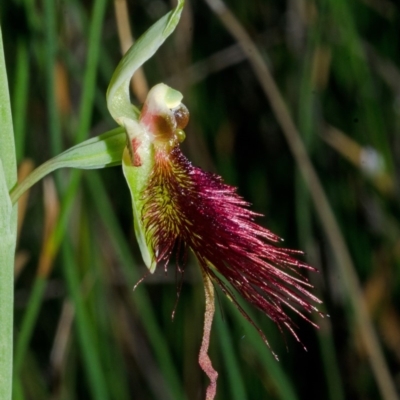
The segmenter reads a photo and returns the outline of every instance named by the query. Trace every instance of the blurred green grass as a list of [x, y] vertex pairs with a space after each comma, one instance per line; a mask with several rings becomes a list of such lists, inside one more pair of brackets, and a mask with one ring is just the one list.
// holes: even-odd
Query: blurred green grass
[[[17, 254], [26, 256], [16, 282], [15, 338], [16, 346], [14, 399], [203, 399], [207, 381], [196, 361], [201, 338], [204, 299], [201, 280], [194, 261], [190, 261], [174, 321], [170, 319], [176, 298], [176, 277], [171, 267], [167, 277], [162, 272], [144, 281], [134, 293], [131, 289], [145, 272], [134, 237], [129, 195], [119, 168], [79, 174], [63, 171], [56, 175], [57, 196], [49, 201], [60, 204], [60, 213], [49, 222], [56, 232], [43, 236], [48, 208], [43, 206], [43, 190], [39, 184], [31, 190]], [[309, 352], [287, 335], [283, 336], [265, 317], [254, 315], [281, 361], [277, 364], [255, 330], [220, 296], [221, 311], [217, 312], [211, 344], [211, 357], [220, 374], [217, 399], [378, 399], [380, 395], [363, 346], [356, 331], [346, 291], [308, 193], [274, 115], [251, 68], [237, 45], [203, 1], [190, 1], [178, 31], [143, 68], [150, 85], [163, 81], [183, 91], [191, 116], [183, 151], [199, 166], [219, 173], [265, 216], [260, 222], [284, 238], [286, 246], [306, 250], [306, 259], [321, 271], [310, 276], [330, 318], [318, 319], [319, 332], [298, 319], [299, 335]], [[400, 17], [399, 7], [389, 0], [329, 1], [231, 1], [227, 4], [249, 32], [267, 62], [291, 112], [324, 187], [349, 248], [394, 382], [400, 387], [400, 247], [398, 171], [400, 155], [398, 26]], [[112, 1], [54, 1], [12, 0], [1, 6], [0, 13], [13, 107], [18, 162], [30, 157], [37, 165], [68, 146], [114, 127], [105, 105], [105, 91], [112, 72], [121, 57]], [[128, 1], [132, 29], [136, 37], [170, 7], [169, 2]], [[43, 252], [49, 257], [51, 268], [46, 274], [40, 268]]]

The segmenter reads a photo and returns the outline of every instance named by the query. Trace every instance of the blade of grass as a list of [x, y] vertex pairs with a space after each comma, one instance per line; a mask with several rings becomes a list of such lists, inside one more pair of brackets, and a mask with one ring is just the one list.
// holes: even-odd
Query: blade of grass
[[[320, 33], [321, 28], [319, 23], [310, 25], [308, 33], [309, 37], [307, 43], [300, 82], [299, 105], [299, 111], [298, 118], [299, 128], [303, 135], [305, 145], [308, 150], [317, 148], [318, 143], [314, 142], [318, 136], [316, 133], [315, 119], [318, 97], [316, 90], [317, 83], [313, 81], [313, 70], [312, 65], [316, 51], [321, 42]], [[321, 327], [317, 333], [328, 390], [328, 397], [332, 400], [345, 400], [344, 391], [335, 350], [335, 346], [331, 331], [331, 324], [329, 319], [319, 321], [313, 316], [315, 323]], [[303, 180], [298, 171], [296, 171], [295, 182], [295, 188], [296, 198], [295, 202], [298, 232], [298, 236], [301, 244], [301, 248], [306, 249], [307, 258], [311, 258], [313, 237], [312, 230], [312, 206], [309, 192]], [[310, 282], [315, 281], [315, 277], [311, 275]], [[314, 290], [318, 292], [318, 285]]]
[[[90, 299], [96, 324], [99, 328], [97, 334], [99, 343], [101, 343], [101, 358], [107, 372], [107, 385], [110, 389], [110, 398], [117, 400], [125, 400], [130, 399], [129, 376], [126, 372], [128, 365], [126, 361], [126, 345], [124, 341], [118, 334], [118, 320], [120, 316], [117, 309], [117, 302], [111, 292], [113, 283], [105, 273], [106, 269], [111, 270], [105, 264], [107, 260], [103, 256], [99, 249], [102, 244], [97, 240], [97, 235], [93, 238], [92, 236], [99, 224], [90, 224], [94, 219], [96, 223], [98, 220], [91, 217], [90, 210], [86, 210], [88, 226], [87, 233], [88, 237], [86, 242], [87, 246], [86, 256], [82, 263], [90, 266], [90, 275], [94, 277], [93, 294]], [[87, 202], [86, 207], [92, 209], [92, 204]]]
[[[11, 398], [11, 385], [12, 375], [13, 353], [12, 349], [13, 345], [13, 297], [14, 275], [14, 253], [17, 234], [13, 216], [17, 212], [13, 212], [6, 184], [6, 177], [1, 158], [0, 159], [0, 398], [7, 400]], [[3, 119], [0, 115], [0, 124]]]
[[[327, 318], [321, 321], [314, 318], [314, 322], [320, 326], [320, 328], [317, 333], [318, 341], [322, 357], [322, 363], [324, 368], [326, 381], [328, 388], [328, 397], [332, 400], [344, 400], [345, 396], [336, 353], [335, 345], [333, 340], [330, 320]], [[311, 222], [312, 220], [310, 196], [308, 191], [301, 176], [297, 172], [296, 177], [296, 211], [298, 223], [297, 224], [299, 232], [298, 236], [300, 237], [301, 248], [306, 249], [307, 259], [311, 258], [312, 252], [311, 246], [312, 238]], [[321, 298], [316, 287], [315, 290], [317, 297]], [[314, 277], [310, 277], [310, 281], [313, 282]], [[317, 264], [310, 262], [311, 266]], [[326, 310], [321, 309], [324, 313]]]
[[22, 1], [24, 5], [28, 24], [31, 30], [36, 33], [37, 32], [41, 30], [43, 25], [43, 19], [41, 15], [39, 13], [37, 9], [35, 0], [22, 0]]
[[[26, 358], [26, 354], [28, 347], [37, 319], [42, 303], [47, 281], [47, 275], [43, 276], [37, 275], [34, 282], [32, 291], [29, 299], [28, 306], [25, 312], [21, 325], [21, 330], [17, 338], [16, 349], [16, 364], [15, 369], [16, 379], [18, 379], [18, 374], [22, 368], [23, 362]], [[62, 239], [66, 232], [70, 209], [75, 198], [79, 182], [79, 176], [71, 177], [67, 192], [64, 197], [61, 207], [60, 215], [54, 228], [49, 235], [46, 245], [46, 255], [48, 260], [54, 260], [59, 248]]]
[[18, 380], [24, 357], [27, 351], [31, 336], [38, 316], [45, 291], [48, 277], [52, 269], [54, 260], [54, 255], [51, 250], [51, 244], [50, 240], [56, 222], [58, 218], [59, 210], [59, 204], [54, 183], [51, 178], [47, 178], [44, 182], [44, 208], [45, 212], [44, 225], [43, 244], [40, 255], [37, 272], [26, 309], [24, 313], [19, 334], [17, 339], [15, 353], [14, 374], [14, 378]]
[[29, 64], [28, 50], [25, 40], [19, 40], [17, 46], [17, 53], [15, 82], [14, 89], [13, 110], [14, 122], [15, 140], [17, 161], [21, 162], [24, 155], [25, 147], [26, 119], [26, 111], [28, 98]]
[[[251, 324], [246, 321], [243, 321], [243, 317], [233, 305], [231, 302], [224, 300], [224, 309], [227, 309], [235, 324], [243, 327], [246, 339], [251, 347], [255, 349], [255, 353], [258, 362], [264, 369], [264, 374], [270, 376], [276, 390], [280, 399], [285, 400], [298, 400], [298, 397], [293, 386], [290, 379], [286, 374], [280, 363], [274, 358], [269, 348], [268, 348], [260, 337], [258, 333]], [[252, 311], [248, 309], [247, 305], [243, 306], [254, 322], [256, 320], [252, 315]]]
[[220, 313], [217, 313], [215, 320], [216, 329], [219, 339], [219, 346], [222, 351], [225, 365], [225, 370], [228, 376], [229, 387], [231, 392], [230, 398], [233, 400], [247, 400], [247, 396], [245, 387], [238, 363], [232, 343], [230, 332], [222, 318]]
[[6, 68], [3, 46], [2, 33], [0, 28], [0, 147], [0, 398], [6, 400], [11, 399], [12, 385], [13, 343], [14, 263], [14, 259], [17, 234], [17, 207], [12, 207], [8, 192], [15, 184], [17, 180], [17, 173], [14, 138], [12, 116]]
[[336, 69], [333, 71], [340, 81], [344, 82], [348, 82], [350, 87], [356, 83], [355, 88], [358, 92], [357, 98], [360, 103], [360, 112], [363, 116], [360, 120], [361, 123], [359, 133], [360, 137], [365, 140], [366, 134], [368, 142], [384, 155], [386, 165], [390, 174], [394, 168], [390, 142], [381, 138], [387, 131], [382, 113], [376, 111], [381, 105], [377, 100], [376, 87], [374, 87], [374, 80], [369, 69], [369, 63], [366, 56], [363, 44], [358, 33], [352, 12], [348, 2], [344, 0], [329, 0], [324, 6], [332, 10], [332, 15], [338, 25], [339, 29], [340, 43], [342, 46], [338, 48], [339, 54], [344, 58], [348, 60], [346, 63], [336, 63]]
[[93, 109], [93, 104], [95, 93], [98, 70], [101, 41], [101, 35], [107, 1], [105, 0], [96, 0], [93, 8], [92, 15], [90, 19], [91, 23], [89, 32], [88, 45], [88, 51], [83, 83], [83, 90], [80, 104], [79, 117], [79, 122], [75, 138], [75, 143], [79, 143], [86, 139], [90, 128]]
[[[28, 348], [36, 323], [40, 310], [44, 296], [49, 274], [56, 254], [53, 243], [57, 237], [57, 232], [54, 228], [54, 220], [58, 217], [55, 215], [50, 215], [52, 208], [48, 201], [57, 201], [54, 197], [55, 190], [53, 189], [50, 194], [50, 198], [46, 199], [48, 191], [45, 189], [46, 229], [45, 236], [39, 262], [38, 271], [35, 278], [27, 306], [21, 323], [21, 327], [16, 340], [15, 360], [14, 371], [14, 380], [13, 384], [16, 388], [20, 383], [22, 376], [21, 370], [25, 361]], [[71, 195], [66, 197], [67, 210], [74, 197], [74, 193], [78, 188], [72, 184]], [[66, 230], [66, 225], [67, 221], [63, 216], [56, 222], [62, 227], [60, 231]], [[62, 210], [65, 217], [66, 208]], [[20, 390], [23, 391], [22, 384]]]
[[50, 367], [55, 375], [61, 380], [65, 372], [68, 356], [66, 356], [71, 354], [70, 347], [72, 337], [71, 332], [73, 323], [75, 316], [75, 311], [71, 301], [66, 299], [63, 299], [60, 315], [58, 321], [50, 354]]
[[85, 364], [85, 370], [88, 376], [89, 384], [93, 398], [97, 400], [105, 400], [109, 399], [108, 389], [106, 385], [106, 380], [101, 365], [98, 352], [100, 347], [95, 339], [94, 326], [91, 321], [88, 311], [84, 303], [84, 299], [80, 285], [80, 280], [77, 268], [77, 264], [74, 255], [74, 251], [68, 241], [64, 240], [62, 245], [63, 271], [65, 278], [67, 282], [68, 290], [74, 305], [76, 316], [76, 325], [78, 337], [81, 349], [81, 355]]
[[13, 400], [25, 400], [25, 398], [21, 382], [19, 381], [21, 380], [16, 380], [13, 385], [13, 397], [12, 395]]
[[0, 160], [2, 161], [6, 185], [9, 191], [14, 186], [17, 180], [17, 170], [15, 154], [15, 150], [14, 135], [12, 117], [9, 90], [6, 66], [3, 47], [2, 34], [0, 29], [0, 124], [1, 127], [0, 132]]
[[62, 150], [61, 124], [57, 106], [55, 88], [56, 88], [55, 73], [55, 69], [57, 50], [56, 11], [57, 2], [52, 0], [45, 0], [44, 3], [45, 24], [46, 50], [46, 93], [48, 120], [48, 130], [50, 134], [50, 142], [52, 155], [58, 155]]
[[25, 312], [19, 333], [17, 339], [15, 348], [14, 371], [15, 376], [18, 376], [20, 372], [29, 343], [40, 309], [47, 282], [45, 278], [38, 276], [35, 280], [29, 297], [28, 306]]

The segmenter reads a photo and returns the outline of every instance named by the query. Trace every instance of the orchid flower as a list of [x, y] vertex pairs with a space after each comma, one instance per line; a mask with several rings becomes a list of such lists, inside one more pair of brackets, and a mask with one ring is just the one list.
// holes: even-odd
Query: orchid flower
[[[291, 309], [314, 325], [306, 314], [319, 311], [315, 305], [321, 301], [310, 292], [312, 286], [299, 274], [298, 269], [314, 269], [296, 258], [300, 252], [279, 247], [280, 238], [254, 221], [259, 215], [249, 209], [249, 204], [238, 195], [235, 188], [224, 183], [222, 178], [192, 165], [181, 151], [180, 144], [185, 138], [184, 130], [189, 120], [189, 112], [182, 102], [182, 94], [162, 83], [155, 85], [150, 91], [140, 112], [132, 106], [129, 96], [129, 81], [135, 70], [152, 55], [176, 26], [184, 3], [180, 1], [177, 8], [155, 24], [126, 54], [114, 73], [107, 94], [108, 107], [114, 119], [126, 131], [126, 145], [122, 160], [123, 172], [131, 192], [135, 232], [144, 262], [152, 274], [160, 264], [167, 270], [170, 257], [175, 254], [182, 262], [177, 265], [179, 272], [184, 272], [186, 255], [190, 249], [196, 257], [204, 279], [206, 302], [204, 333], [199, 358], [200, 365], [210, 379], [206, 399], [215, 398], [217, 374], [207, 354], [214, 311], [214, 286], [218, 286], [236, 306], [246, 319], [253, 322], [237, 300], [238, 294], [265, 314], [282, 329], [286, 328], [298, 339], [286, 309]], [[268, 346], [268, 342], [262, 330], [257, 329]]]
[[[255, 222], [255, 218], [261, 215], [249, 210], [249, 204], [238, 195], [236, 189], [224, 183], [222, 178], [192, 165], [179, 148], [186, 135], [184, 130], [189, 121], [189, 111], [182, 102], [183, 94], [160, 82], [151, 89], [141, 111], [131, 104], [129, 93], [130, 80], [135, 71], [153, 55], [175, 28], [180, 18], [184, 1], [178, 0], [177, 7], [159, 20], [133, 44], [116, 68], [107, 91], [107, 105], [112, 116], [120, 127], [74, 146], [46, 162], [33, 171], [26, 179], [11, 190], [8, 213], [24, 192], [46, 175], [59, 168], [71, 168], [90, 169], [122, 164], [124, 175], [131, 193], [135, 233], [144, 262], [152, 274], [160, 264], [167, 270], [171, 257], [176, 254], [178, 273], [184, 273], [187, 252], [191, 251], [198, 260], [205, 287], [205, 316], [203, 337], [198, 361], [210, 380], [206, 395], [207, 400], [215, 399], [218, 373], [214, 369], [208, 354], [211, 329], [215, 309], [214, 302], [214, 287], [218, 286], [244, 316], [258, 331], [265, 342], [269, 346], [266, 336], [255, 324], [238, 301], [238, 296], [242, 297], [276, 323], [281, 332], [285, 328], [298, 340], [293, 323], [286, 310], [290, 309], [315, 326], [309, 317], [312, 312], [318, 312], [316, 305], [321, 301], [311, 293], [312, 286], [300, 273], [300, 269], [315, 270], [297, 259], [302, 252], [279, 247], [280, 238]], [[7, 190], [2, 178], [0, 163], [0, 190]]]

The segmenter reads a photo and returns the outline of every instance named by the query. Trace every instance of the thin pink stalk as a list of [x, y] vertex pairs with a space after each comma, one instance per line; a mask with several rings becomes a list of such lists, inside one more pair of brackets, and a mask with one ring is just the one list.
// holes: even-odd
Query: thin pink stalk
[[215, 311], [214, 292], [214, 288], [211, 280], [206, 273], [203, 272], [203, 276], [205, 293], [205, 304], [204, 327], [202, 342], [199, 354], [199, 364], [210, 380], [210, 383], [206, 392], [206, 400], [213, 400], [216, 394], [218, 373], [213, 367], [210, 359], [208, 353], [211, 329]]

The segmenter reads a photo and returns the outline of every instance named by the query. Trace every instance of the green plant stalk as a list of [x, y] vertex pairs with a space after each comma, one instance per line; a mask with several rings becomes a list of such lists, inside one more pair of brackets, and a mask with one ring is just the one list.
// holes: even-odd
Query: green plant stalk
[[[314, 320], [316, 324], [321, 325], [317, 333], [318, 341], [320, 347], [322, 363], [324, 368], [326, 382], [327, 382], [328, 393], [327, 397], [331, 400], [345, 400], [344, 391], [333, 339], [331, 331], [329, 317], [324, 321], [319, 321], [315, 318]], [[296, 176], [296, 206], [297, 222], [301, 247], [308, 250], [312, 237], [311, 223], [312, 217], [311, 200], [303, 179], [297, 171]], [[306, 250], [307, 254], [311, 253]], [[320, 294], [316, 293], [317, 297]]]
[[[18, 374], [22, 373], [23, 368], [26, 361], [26, 356], [30, 341], [40, 309], [45, 291], [47, 279], [42, 277], [36, 277], [29, 300], [28, 306], [24, 314], [19, 335], [17, 336], [14, 373], [15, 373], [14, 382], [14, 387], [21, 383]], [[72, 204], [79, 186], [80, 173], [72, 176], [63, 200], [59, 218], [56, 226], [49, 239], [53, 253], [53, 257], [58, 252], [59, 246], [67, 228], [67, 224]], [[20, 391], [23, 393], [22, 385]]]
[[30, 31], [34, 32], [38, 32], [42, 30], [43, 23], [43, 19], [42, 15], [39, 15], [36, 5], [34, 0], [22, 0], [25, 9], [25, 13]]
[[73, 251], [70, 244], [64, 241], [62, 246], [63, 264], [63, 271], [67, 282], [68, 290], [74, 304], [76, 316], [76, 325], [79, 341], [81, 346], [82, 358], [86, 365], [86, 370], [93, 399], [100, 400], [105, 400], [109, 399], [108, 390], [107, 390], [105, 377], [102, 370], [97, 350], [98, 346], [95, 345], [95, 333], [89, 317], [88, 311], [84, 303], [78, 274], [75, 261], [73, 255]]
[[16, 162], [14, 138], [10, 100], [1, 30], [0, 28], [0, 142], [0, 398], [6, 400], [11, 399], [12, 387], [13, 341], [13, 298], [14, 276], [14, 259], [17, 231], [17, 207], [13, 207], [8, 192], [15, 184], [17, 180]]
[[46, 289], [47, 279], [37, 276], [34, 282], [33, 288], [28, 302], [28, 306], [25, 312], [22, 324], [16, 344], [14, 364], [14, 373], [16, 377], [20, 371], [25, 354], [28, 346], [32, 331], [38, 315], [45, 290]]
[[18, 381], [14, 381], [13, 388], [13, 400], [25, 400], [24, 394], [22, 389], [22, 385], [20, 380], [16, 380]]
[[[97, 232], [98, 224], [98, 220], [94, 218], [90, 212], [93, 205], [86, 203], [84, 214], [86, 217], [85, 223], [88, 225], [85, 233], [86, 238], [84, 243], [86, 248], [85, 258], [80, 260], [81, 265], [88, 265], [89, 269], [88, 273], [93, 277], [93, 284], [92, 295], [90, 296], [91, 306], [91, 311], [97, 330], [98, 343], [101, 343], [101, 359], [107, 372], [106, 377], [111, 399], [128, 400], [132, 397], [129, 383], [129, 379], [126, 373], [126, 351], [125, 342], [120, 340], [120, 333], [119, 329], [120, 319], [120, 313], [115, 311], [116, 300], [110, 302], [109, 293], [107, 287], [109, 285], [107, 272], [109, 268], [108, 261], [99, 249], [103, 244], [98, 237], [93, 237], [93, 232]], [[83, 241], [81, 240], [78, 247], [81, 247]]]
[[56, 87], [55, 76], [56, 54], [57, 51], [56, 42], [57, 35], [56, 30], [56, 10], [55, 12], [56, 2], [53, 0], [45, 0], [44, 3], [45, 25], [46, 45], [46, 77], [48, 124], [50, 135], [50, 142], [52, 155], [58, 154], [62, 151], [61, 126], [57, 105], [55, 89]]
[[219, 345], [222, 351], [225, 367], [226, 374], [228, 375], [229, 385], [232, 400], [244, 400], [248, 399], [244, 383], [235, 353], [235, 350], [232, 344], [231, 335], [227, 325], [226, 321], [223, 321], [221, 315], [217, 315], [215, 319], [215, 324], [219, 339]]
[[[321, 27], [313, 25], [309, 29], [309, 36], [307, 46], [307, 51], [304, 61], [300, 84], [298, 122], [299, 128], [303, 135], [305, 145], [310, 155], [315, 148], [319, 145], [315, 141], [317, 137], [317, 129], [313, 123], [317, 105], [318, 98], [314, 91], [311, 74], [312, 68], [312, 58], [317, 47], [321, 42], [320, 33]], [[314, 317], [315, 324], [321, 324], [321, 328], [317, 333], [328, 390], [327, 398], [331, 400], [344, 400], [344, 392], [331, 331], [329, 319], [321, 321]], [[313, 239], [312, 228], [312, 205], [310, 196], [305, 183], [299, 172], [296, 169], [295, 176], [296, 211], [298, 234], [302, 249], [308, 249]], [[306, 253], [312, 253], [306, 250]]]
[[[290, 379], [286, 374], [284, 369], [278, 361], [273, 357], [271, 352], [252, 325], [246, 321], [244, 323], [242, 314], [235, 308], [232, 302], [228, 301], [224, 301], [224, 308], [230, 313], [235, 325], [236, 324], [243, 327], [245, 337], [251, 347], [255, 349], [255, 353], [258, 358], [258, 363], [265, 368], [265, 374], [268, 374], [273, 382], [277, 393], [277, 397], [282, 400], [298, 400], [298, 397], [295, 391], [295, 388]], [[253, 310], [249, 309], [248, 305], [243, 304], [244, 309], [248, 313], [252, 320], [256, 320], [253, 315]]]
[[99, 66], [99, 59], [101, 43], [101, 35], [107, 0], [97, 0], [93, 8], [92, 15], [89, 19], [91, 22], [88, 41], [89, 44], [83, 83], [82, 95], [80, 104], [79, 121], [75, 139], [75, 143], [79, 143], [87, 138], [90, 127], [92, 116], [93, 104], [95, 96], [97, 75]]
[[[76, 326], [86, 372], [88, 376], [91, 393], [93, 398], [97, 400], [105, 400], [109, 398], [106, 382], [93, 339], [95, 335], [87, 315], [87, 311], [80, 295], [78, 275], [71, 250], [65, 241], [62, 247], [64, 262], [64, 273], [76, 312]], [[106, 0], [98, 0], [94, 3], [89, 33], [89, 43], [88, 56], [85, 70], [83, 91], [81, 100], [78, 130], [76, 137], [76, 142], [83, 140], [88, 136], [91, 121], [97, 73], [97, 66], [99, 62], [99, 53], [101, 38], [101, 33], [106, 5]], [[69, 200], [66, 205], [65, 210], [62, 216], [65, 217], [63, 223], [58, 224], [55, 233], [55, 249], [58, 249], [62, 237], [65, 233], [65, 229], [60, 229], [64, 223], [66, 224], [69, 213], [72, 196], [68, 196]], [[76, 193], [77, 187], [81, 177], [80, 171], [74, 171], [71, 175], [71, 183], [67, 191], [69, 195]]]
[[7, 189], [5, 175], [2, 160], [0, 160], [0, 398], [6, 400], [11, 398], [12, 365], [13, 361], [12, 355], [13, 339], [13, 313], [14, 255], [16, 240], [16, 226], [15, 222], [16, 211], [13, 212]]
[[338, 33], [343, 36], [342, 40], [345, 52], [344, 57], [348, 58], [345, 71], [346, 77], [357, 85], [358, 98], [360, 99], [360, 111], [365, 121], [363, 127], [361, 140], [366, 140], [377, 149], [381, 152], [384, 157], [387, 169], [391, 173], [394, 169], [394, 162], [390, 148], [389, 141], [382, 140], [382, 135], [386, 132], [387, 128], [381, 112], [376, 112], [376, 107], [379, 106], [376, 102], [376, 94], [371, 73], [365, 52], [365, 47], [363, 41], [357, 31], [357, 27], [348, 1], [342, 0], [329, 0], [325, 6], [331, 10], [333, 21], [340, 24], [340, 29]]
[[27, 45], [25, 40], [20, 40], [17, 45], [17, 64], [15, 76], [13, 107], [15, 142], [17, 159], [19, 163], [24, 156], [25, 144], [26, 122], [27, 121], [26, 114], [26, 110], [28, 97], [29, 73], [29, 61]]

